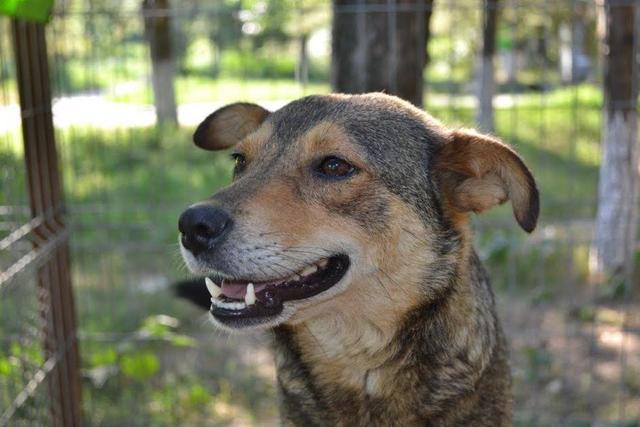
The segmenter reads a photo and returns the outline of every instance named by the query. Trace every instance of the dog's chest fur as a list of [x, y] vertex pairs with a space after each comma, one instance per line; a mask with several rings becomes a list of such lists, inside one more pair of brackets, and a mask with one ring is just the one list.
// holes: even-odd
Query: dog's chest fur
[[[331, 333], [325, 335], [310, 326], [284, 326], [275, 329], [276, 361], [283, 423], [291, 425], [346, 425], [467, 425], [494, 426], [510, 424], [510, 377], [506, 356], [506, 345], [494, 313], [493, 298], [485, 274], [477, 258], [473, 255], [468, 280], [461, 280], [437, 301], [415, 309], [405, 317], [400, 328], [389, 338], [375, 325], [344, 324], [342, 333], [335, 325], [327, 325]], [[357, 335], [363, 337], [358, 343], [350, 340]]]

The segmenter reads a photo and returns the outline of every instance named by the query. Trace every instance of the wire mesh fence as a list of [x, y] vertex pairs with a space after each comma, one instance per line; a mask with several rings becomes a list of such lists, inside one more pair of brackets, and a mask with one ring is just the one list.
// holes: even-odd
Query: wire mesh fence
[[[231, 165], [225, 155], [198, 152], [189, 142], [195, 124], [228, 101], [248, 100], [273, 109], [305, 94], [331, 92], [331, 21], [337, 16], [377, 14], [389, 18], [400, 9], [430, 11], [422, 104], [428, 112], [450, 125], [474, 126], [483, 9], [478, 2], [462, 0], [354, 2], [296, 1], [153, 2], [77, 0], [59, 1], [46, 31], [55, 133], [67, 209], [66, 226], [44, 236], [35, 231], [54, 213], [44, 212], [32, 219], [17, 80], [17, 61], [9, 19], [0, 18], [0, 225], [0, 278], [0, 424], [49, 424], [63, 413], [42, 377], [51, 377], [52, 361], [47, 338], [49, 288], [43, 287], [37, 268], [55, 257], [69, 232], [72, 280], [77, 314], [84, 421], [89, 425], [131, 425], [276, 424], [274, 375], [269, 347], [263, 337], [228, 337], [216, 334], [201, 314], [172, 296], [168, 284], [187, 275], [177, 252], [175, 221], [186, 206], [209, 195], [229, 181]], [[604, 283], [589, 282], [588, 260], [596, 203], [603, 107], [600, 50], [602, 4], [586, 1], [506, 0], [496, 3], [499, 11], [495, 57], [496, 94], [493, 98], [495, 134], [514, 145], [534, 171], [542, 193], [542, 219], [535, 234], [523, 237], [516, 229], [507, 207], [475, 219], [477, 249], [488, 267], [497, 295], [500, 316], [510, 339], [517, 425], [637, 425], [640, 419], [640, 313], [637, 295], [638, 276]], [[153, 75], [161, 67], [169, 74], [176, 98], [178, 127], [156, 115]], [[170, 48], [165, 62], [152, 60], [154, 24], [167, 19]], [[27, 257], [36, 247], [45, 252], [38, 257]], [[25, 272], [6, 280], [23, 263]]]
[[[64, 216], [56, 149], [53, 137], [53, 128], [44, 31], [40, 25], [14, 22], [12, 26], [16, 69], [19, 76], [17, 83], [21, 107], [22, 131], [30, 214], [31, 220], [22, 220], [23, 226], [11, 226], [0, 242], [1, 247], [9, 252], [14, 261], [8, 263], [0, 276], [1, 292], [9, 294], [6, 303], [17, 296], [27, 300], [23, 305], [14, 300], [15, 309], [3, 310], [4, 322], [3, 346], [7, 349], [8, 357], [3, 354], [3, 375], [16, 388], [13, 394], [2, 398], [8, 404], [0, 417], [0, 423], [39, 420], [45, 415], [57, 425], [78, 425], [80, 413], [80, 386], [78, 372], [78, 356], [75, 332], [75, 315], [70, 281], [67, 240], [68, 234]], [[8, 288], [23, 275], [24, 285], [12, 293]], [[35, 276], [37, 286], [26, 294], [30, 274]], [[25, 206], [3, 206], [8, 213], [22, 211]], [[47, 404], [37, 404], [39, 394], [45, 393]]]

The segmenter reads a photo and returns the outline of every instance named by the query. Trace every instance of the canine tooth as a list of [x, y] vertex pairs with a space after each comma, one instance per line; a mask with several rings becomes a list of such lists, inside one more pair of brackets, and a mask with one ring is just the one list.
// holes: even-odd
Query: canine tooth
[[328, 261], [327, 259], [323, 259], [317, 263], [318, 267], [322, 268], [326, 267], [327, 263], [328, 265]]
[[317, 271], [317, 267], [315, 264], [311, 264], [313, 265], [308, 266], [301, 272], [300, 273], [301, 276], [307, 276], [312, 274], [316, 272]]
[[245, 302], [247, 306], [255, 304], [256, 298], [254, 289], [254, 285], [250, 282], [247, 286], [246, 293], [244, 299]]
[[208, 277], [205, 277], [205, 283], [207, 288], [209, 292], [213, 298], [216, 298], [220, 296], [222, 292], [220, 288]]

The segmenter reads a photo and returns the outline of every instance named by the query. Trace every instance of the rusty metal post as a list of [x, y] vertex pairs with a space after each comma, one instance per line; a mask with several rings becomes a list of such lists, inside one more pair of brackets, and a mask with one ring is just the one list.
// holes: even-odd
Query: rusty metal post
[[[43, 25], [14, 19], [11, 25], [15, 52], [22, 121], [22, 126], [31, 216], [45, 219], [34, 233], [38, 238], [34, 245], [41, 246], [67, 232], [67, 226], [64, 219], [64, 203], [54, 134], [46, 43]], [[38, 283], [42, 305], [41, 310], [44, 327], [44, 346], [46, 359], [55, 360], [55, 366], [48, 378], [52, 424], [56, 426], [79, 426], [81, 422], [81, 393], [78, 346], [76, 336], [75, 310], [71, 285], [68, 244], [66, 240], [58, 246], [38, 271]]]

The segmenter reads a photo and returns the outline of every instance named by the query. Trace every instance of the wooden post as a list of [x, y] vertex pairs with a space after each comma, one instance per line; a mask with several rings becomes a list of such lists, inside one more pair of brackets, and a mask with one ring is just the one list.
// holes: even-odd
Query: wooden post
[[332, 86], [334, 90], [347, 93], [362, 93], [374, 91], [381, 91], [398, 96], [409, 101], [418, 106], [423, 105], [423, 73], [427, 60], [426, 50], [429, 36], [429, 25], [433, 0], [357, 0], [334, 0], [334, 11], [332, 35]]
[[64, 199], [61, 184], [53, 125], [46, 44], [43, 24], [12, 20], [12, 31], [16, 61], [18, 90], [20, 98], [23, 136], [31, 216], [44, 220], [34, 232], [34, 247], [41, 248], [53, 241], [58, 242], [38, 270], [38, 282], [44, 331], [45, 360], [55, 364], [46, 377], [50, 395], [52, 425], [68, 427], [81, 426], [81, 390], [75, 312], [70, 276], [69, 252], [66, 238], [68, 231], [64, 218]]

